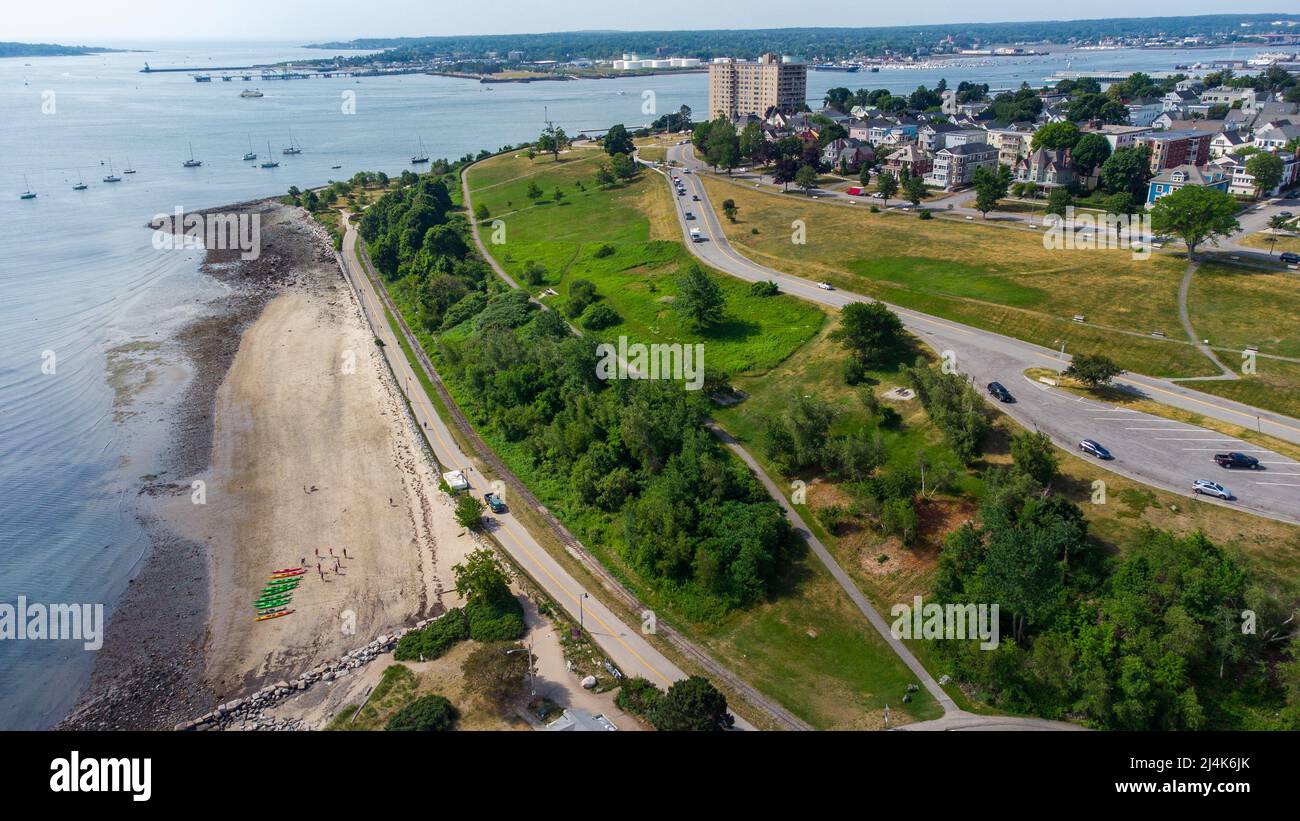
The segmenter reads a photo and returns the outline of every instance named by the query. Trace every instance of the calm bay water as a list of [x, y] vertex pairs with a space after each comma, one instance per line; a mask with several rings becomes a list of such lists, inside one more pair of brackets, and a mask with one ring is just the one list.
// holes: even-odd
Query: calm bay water
[[[647, 124], [644, 92], [651, 91], [659, 113], [687, 104], [702, 118], [707, 106], [707, 78], [702, 74], [592, 81], [483, 85], [469, 81], [420, 75], [380, 78], [195, 83], [186, 73], [144, 75], [138, 71], [147, 59], [154, 68], [238, 66], [325, 55], [286, 44], [135, 44], [112, 44], [149, 53], [0, 60], [0, 330], [0, 602], [103, 602], [110, 610], [149, 546], [132, 507], [142, 476], [153, 471], [166, 436], [167, 404], [184, 382], [186, 363], [168, 363], [155, 387], [141, 395], [135, 415], [118, 420], [107, 365], [110, 351], [122, 345], [153, 342], [194, 315], [201, 301], [219, 296], [221, 288], [197, 274], [198, 252], [154, 250], [146, 223], [157, 213], [215, 206], [347, 178], [360, 169], [401, 173], [421, 138], [431, 157], [449, 157], [533, 139], [548, 115], [571, 134], [616, 123]], [[77, 642], [0, 641], [0, 729], [46, 727], [64, 714], [83, 687], [95, 657]], [[1067, 54], [981, 63], [969, 61], [933, 69], [848, 74], [809, 72], [809, 95], [815, 104], [830, 86], [884, 87], [901, 93], [946, 77], [951, 86], [964, 79], [1003, 88], [1041, 80], [1066, 66]], [[1176, 64], [1228, 58], [1227, 50], [1073, 53], [1071, 69], [1169, 70]], [[281, 167], [267, 171], [240, 159], [249, 146], [265, 157], [268, 140]], [[112, 185], [101, 182], [111, 161], [118, 174], [128, 162], [137, 172]], [[291, 132], [304, 148], [299, 156], [281, 156]], [[191, 143], [202, 168], [182, 168]], [[37, 200], [19, 201], [25, 176]], [[260, 88], [264, 98], [240, 99], [244, 87]], [[56, 357], [54, 374], [41, 371], [48, 351]], [[345, 102], [354, 95], [356, 113], [345, 113]], [[90, 188], [73, 191], [79, 175]]]

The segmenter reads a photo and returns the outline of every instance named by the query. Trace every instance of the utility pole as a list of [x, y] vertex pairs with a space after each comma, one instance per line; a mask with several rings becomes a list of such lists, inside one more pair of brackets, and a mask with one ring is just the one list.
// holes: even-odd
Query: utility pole
[[589, 597], [587, 592], [583, 592], [579, 598], [580, 620], [580, 631], [584, 631], [584, 621], [583, 600]]

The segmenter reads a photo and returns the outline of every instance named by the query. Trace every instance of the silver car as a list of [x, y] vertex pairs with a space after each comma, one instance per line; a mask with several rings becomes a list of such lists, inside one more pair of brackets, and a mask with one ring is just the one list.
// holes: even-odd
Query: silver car
[[1231, 492], [1220, 484], [1210, 480], [1199, 479], [1194, 481], [1193, 486], [1194, 493], [1198, 495], [1206, 495], [1225, 500], [1231, 500], [1235, 498]]

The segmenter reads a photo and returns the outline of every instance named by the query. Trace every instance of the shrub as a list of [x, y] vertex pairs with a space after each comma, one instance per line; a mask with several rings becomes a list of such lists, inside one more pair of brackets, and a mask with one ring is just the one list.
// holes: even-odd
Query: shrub
[[575, 279], [570, 283], [568, 299], [565, 305], [565, 313], [571, 318], [576, 318], [582, 315], [589, 305], [595, 302], [597, 297], [595, 284], [588, 280], [582, 279]]
[[919, 219], [923, 220], [927, 220], [932, 219], [932, 215], [930, 210], [921, 210], [919, 213]]
[[593, 255], [596, 258], [605, 258], [611, 256], [615, 253], [615, 248], [611, 245], [607, 243], [603, 243], [597, 247]]
[[453, 608], [439, 618], [433, 621], [423, 629], [409, 632], [400, 639], [394, 652], [394, 658], [399, 661], [428, 660], [439, 658], [447, 652], [457, 643], [470, 637], [470, 623], [465, 611], [459, 608]]
[[474, 597], [464, 608], [469, 622], [470, 638], [480, 642], [516, 640], [522, 637], [526, 631], [523, 608], [515, 597], [508, 592], [504, 595], [491, 597], [483, 596]]
[[634, 677], [624, 681], [616, 694], [615, 703], [618, 708], [626, 712], [646, 718], [655, 708], [664, 694], [653, 683], [642, 677]]
[[406, 731], [427, 732], [449, 731], [453, 729], [458, 716], [457, 710], [445, 697], [438, 695], [426, 695], [415, 700], [391, 717], [386, 727], [387, 731]]
[[764, 297], [776, 296], [780, 293], [779, 286], [773, 281], [758, 281], [751, 284], [751, 295], [755, 296]]
[[847, 507], [840, 505], [832, 505], [817, 509], [816, 516], [819, 522], [832, 534], [838, 534], [843, 525], [851, 518], [851, 513]]
[[467, 528], [474, 529], [481, 527], [482, 521], [483, 503], [473, 496], [467, 493], [460, 496], [455, 507], [455, 518], [460, 525]]
[[472, 318], [483, 311], [488, 301], [487, 295], [481, 292], [476, 291], [470, 293], [454, 304], [447, 310], [443, 317], [442, 330], [447, 330]]
[[524, 269], [524, 278], [527, 284], [532, 285], [539, 285], [543, 283], [545, 278], [546, 270], [545, 266], [538, 262], [534, 261], [530, 261]]
[[580, 323], [586, 330], [599, 331], [622, 322], [621, 318], [613, 308], [604, 303], [597, 303], [588, 307], [581, 318]]

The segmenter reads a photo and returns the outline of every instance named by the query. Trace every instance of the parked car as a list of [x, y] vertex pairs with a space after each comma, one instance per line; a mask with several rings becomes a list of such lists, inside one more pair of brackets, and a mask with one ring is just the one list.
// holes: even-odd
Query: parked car
[[1292, 212], [1288, 211], [1282, 211], [1277, 215], [1288, 220], [1294, 216]]
[[692, 195], [692, 201], [699, 202], [700, 200], [699, 196], [697, 195]]
[[692, 212], [687, 211], [684, 215], [686, 220], [694, 220], [695, 218]]
[[1094, 440], [1088, 439], [1080, 441], [1078, 447], [1080, 451], [1103, 460], [1109, 460], [1113, 458], [1112, 454], [1103, 446]]
[[1199, 479], [1194, 481], [1193, 486], [1193, 490], [1196, 495], [1207, 495], [1226, 500], [1232, 500], [1234, 497], [1231, 492], [1221, 485], [1209, 480]]
[[829, 291], [834, 289], [829, 283], [823, 282], [818, 282], [816, 286], [820, 289]]
[[684, 189], [678, 188], [676, 191], [677, 196], [684, 196], [685, 192]]
[[995, 381], [988, 384], [987, 389], [989, 393], [1003, 403], [1010, 403], [1015, 401], [1013, 397], [1005, 387], [1000, 383]]
[[1292, 252], [1285, 252], [1279, 255], [1279, 259], [1286, 264], [1300, 264], [1300, 255]]
[[1230, 452], [1226, 453], [1216, 453], [1213, 458], [1217, 464], [1221, 467], [1229, 469], [1234, 469], [1238, 468], [1255, 470], [1260, 468], [1260, 463], [1258, 459], [1249, 455], [1237, 452]]
[[494, 493], [489, 492], [483, 496], [486, 503], [493, 513], [501, 514], [507, 510], [505, 503]]

